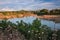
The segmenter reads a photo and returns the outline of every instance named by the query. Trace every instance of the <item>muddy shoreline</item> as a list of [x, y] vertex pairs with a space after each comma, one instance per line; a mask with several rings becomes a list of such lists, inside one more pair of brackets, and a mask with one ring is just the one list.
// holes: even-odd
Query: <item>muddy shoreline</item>
[[45, 15], [41, 16], [37, 16], [37, 18], [48, 20], [53, 21], [56, 23], [60, 23], [60, 15]]
[[30, 16], [37, 17], [37, 18], [49, 20], [53, 21], [57, 20], [56, 21], [60, 22], [60, 15], [44, 15], [38, 16], [35, 14], [33, 14], [29, 13], [31, 14], [26, 13], [28, 14], [24, 14], [12, 15], [0, 15], [0, 19], [6, 19], [17, 18], [21, 18]]

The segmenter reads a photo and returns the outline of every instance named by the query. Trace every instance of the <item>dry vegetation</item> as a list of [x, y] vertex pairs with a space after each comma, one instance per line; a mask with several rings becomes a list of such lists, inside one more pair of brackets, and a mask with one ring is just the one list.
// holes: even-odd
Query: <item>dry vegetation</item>
[[23, 10], [19, 11], [6, 11], [0, 12], [0, 19], [4, 19], [7, 18], [5, 19], [14, 18], [18, 18], [30, 16], [34, 16], [38, 18], [51, 19], [53, 19], [53, 17], [56, 18], [60, 18], [60, 9], [56, 9], [50, 10], [50, 11], [46, 9], [41, 9], [43, 10], [31, 11], [27, 11]]

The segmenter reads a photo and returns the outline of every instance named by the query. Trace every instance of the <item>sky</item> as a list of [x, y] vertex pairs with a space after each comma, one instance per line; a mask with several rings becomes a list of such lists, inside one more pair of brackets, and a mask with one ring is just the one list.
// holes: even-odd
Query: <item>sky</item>
[[45, 9], [54, 9], [58, 8], [59, 10], [60, 6], [60, 0], [0, 0], [0, 11], [8, 11], [6, 10], [11, 11], [15, 10], [13, 11], [20, 10], [32, 10]]

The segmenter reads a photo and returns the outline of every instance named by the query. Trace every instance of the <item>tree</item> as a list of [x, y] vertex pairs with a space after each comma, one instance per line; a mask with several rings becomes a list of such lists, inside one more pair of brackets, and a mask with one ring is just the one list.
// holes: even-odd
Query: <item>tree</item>
[[38, 10], [33, 13], [39, 15], [37, 16], [41, 15], [45, 15], [49, 14], [49, 11], [46, 9], [41, 9], [43, 10]]
[[50, 14], [53, 15], [59, 15], [60, 13], [60, 9], [52, 9], [51, 11], [50, 9]]
[[0, 28], [1, 26], [4, 30], [8, 25], [7, 20], [1, 20], [0, 23]]
[[47, 9], [44, 9], [40, 10], [40, 13], [44, 15], [47, 15], [48, 14], [48, 10]]
[[58, 29], [57, 34], [57, 40], [60, 40], [60, 29]]
[[37, 28], [41, 26], [41, 24], [40, 20], [36, 18], [32, 23], [33, 26]]

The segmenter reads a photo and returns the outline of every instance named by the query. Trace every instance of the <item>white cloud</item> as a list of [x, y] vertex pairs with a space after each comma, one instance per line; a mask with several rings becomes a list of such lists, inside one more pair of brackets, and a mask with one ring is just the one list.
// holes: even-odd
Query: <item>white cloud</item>
[[[55, 4], [57, 3], [52, 2], [48, 2], [40, 0], [36, 1], [38, 0], [4, 0], [2, 1], [0, 0], [0, 5], [3, 5], [5, 7], [0, 6], [0, 8], [3, 8], [0, 10], [7, 10], [5, 11], [10, 10], [8, 11], [13, 10], [22, 10], [20, 9], [30, 10], [43, 9], [45, 8], [46, 9], [59, 8], [60, 8], [60, 6], [56, 6]], [[9, 5], [6, 5], [7, 4]], [[8, 7], [7, 8], [7, 6], [8, 6]]]
[[51, 9], [55, 6], [54, 3], [44, 2], [40, 2], [42, 3], [35, 3], [25, 7], [24, 9], [26, 10], [30, 10], [28, 9], [33, 10], [42, 9], [46, 8], [47, 9]]
[[2, 1], [0, 0], [0, 4], [7, 4], [12, 3], [10, 4], [19, 3], [25, 3], [34, 2], [34, 0], [4, 0]]
[[8, 8], [2, 8], [0, 11], [13, 11], [15, 10], [10, 8], [6, 7]]

